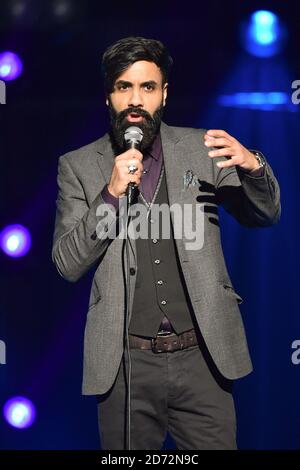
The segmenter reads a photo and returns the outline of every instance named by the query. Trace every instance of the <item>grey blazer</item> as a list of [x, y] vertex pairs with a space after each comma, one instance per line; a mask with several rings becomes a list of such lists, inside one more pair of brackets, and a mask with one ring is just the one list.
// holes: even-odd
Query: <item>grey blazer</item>
[[[204, 246], [197, 250], [186, 250], [185, 239], [176, 239], [179, 257], [196, 318], [208, 349], [219, 371], [227, 378], [234, 379], [244, 376], [252, 370], [243, 324], [238, 305], [242, 300], [233, 287], [226, 268], [221, 245], [218, 218], [218, 204], [222, 204], [241, 224], [250, 227], [264, 227], [276, 223], [280, 217], [280, 194], [278, 184], [268, 163], [264, 176], [254, 177], [234, 167], [224, 169], [216, 167], [216, 163], [225, 157], [210, 159], [203, 141], [204, 129], [173, 127], [161, 123], [161, 136], [170, 205], [180, 204], [204, 205]], [[121, 258], [123, 240], [119, 237], [110, 242], [107, 235], [115, 224], [115, 212], [105, 204], [100, 194], [102, 189], [109, 181], [112, 170], [114, 158], [108, 134], [88, 145], [64, 155], [59, 159], [57, 208], [52, 256], [59, 273], [67, 280], [75, 282], [92, 267], [96, 268], [91, 288], [84, 340], [83, 393], [89, 395], [106, 393], [114, 382], [123, 352], [124, 304], [124, 283]], [[136, 268], [135, 242], [132, 238], [129, 253], [129, 265]], [[186, 174], [193, 175], [191, 185], [184, 184], [184, 178]], [[131, 292], [134, 292], [136, 275], [130, 275]], [[106, 209], [106, 219], [98, 216], [97, 209]], [[93, 236], [97, 227], [98, 237]], [[129, 313], [132, 308], [132, 295]]]

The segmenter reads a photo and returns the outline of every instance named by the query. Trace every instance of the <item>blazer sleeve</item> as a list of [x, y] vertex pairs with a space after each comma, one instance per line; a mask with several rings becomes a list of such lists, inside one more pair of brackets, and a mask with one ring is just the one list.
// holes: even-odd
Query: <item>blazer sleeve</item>
[[281, 214], [280, 193], [280, 189], [271, 167], [267, 161], [262, 176], [252, 176], [251, 174], [240, 169], [236, 166], [228, 168], [218, 168], [215, 162], [225, 160], [223, 157], [218, 159], [214, 159], [213, 165], [214, 169], [216, 194], [219, 201], [225, 208], [232, 215], [243, 225], [249, 227], [265, 227], [270, 226], [278, 222]]
[[56, 214], [52, 253], [52, 259], [59, 273], [67, 280], [74, 282], [78, 280], [104, 254], [111, 240], [111, 232], [116, 228], [116, 212], [114, 208], [104, 202], [101, 193], [101, 187], [99, 190], [99, 194], [89, 206], [85, 196], [84, 189], [79, 179], [73, 171], [71, 162], [69, 162], [67, 156], [65, 155], [59, 158], [57, 184], [58, 182], [58, 195], [56, 203]]

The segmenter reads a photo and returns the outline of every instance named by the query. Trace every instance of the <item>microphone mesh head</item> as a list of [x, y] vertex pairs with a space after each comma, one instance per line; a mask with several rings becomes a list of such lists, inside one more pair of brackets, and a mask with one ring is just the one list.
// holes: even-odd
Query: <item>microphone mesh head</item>
[[143, 138], [143, 132], [139, 127], [135, 126], [131, 126], [127, 128], [125, 132], [124, 137], [126, 144], [136, 144], [136, 145], [140, 144]]

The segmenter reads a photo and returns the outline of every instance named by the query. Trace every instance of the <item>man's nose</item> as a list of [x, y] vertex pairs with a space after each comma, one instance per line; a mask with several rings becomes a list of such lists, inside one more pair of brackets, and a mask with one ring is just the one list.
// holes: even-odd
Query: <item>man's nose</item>
[[132, 90], [131, 94], [129, 98], [128, 107], [132, 106], [133, 107], [141, 107], [143, 106], [143, 102], [141, 94], [139, 89], [137, 88], [132, 88]]

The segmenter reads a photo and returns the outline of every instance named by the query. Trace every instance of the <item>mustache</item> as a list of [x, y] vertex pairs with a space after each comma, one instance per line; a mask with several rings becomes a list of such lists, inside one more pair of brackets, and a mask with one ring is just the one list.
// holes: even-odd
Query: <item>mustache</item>
[[152, 122], [153, 120], [152, 116], [146, 111], [140, 108], [136, 107], [130, 107], [120, 112], [117, 117], [118, 122], [122, 122], [127, 116], [133, 113], [144, 118], [148, 121]]

